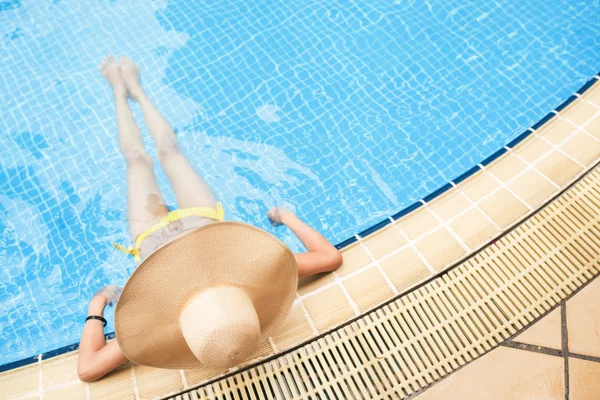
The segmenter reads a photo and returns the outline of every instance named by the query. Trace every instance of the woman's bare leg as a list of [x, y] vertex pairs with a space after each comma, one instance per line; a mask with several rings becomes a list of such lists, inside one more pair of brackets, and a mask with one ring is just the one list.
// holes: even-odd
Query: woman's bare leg
[[131, 98], [139, 103], [142, 110], [147, 127], [157, 147], [158, 157], [162, 167], [170, 181], [180, 208], [199, 207], [204, 206], [215, 207], [216, 201], [215, 195], [209, 185], [197, 172], [179, 148], [175, 134], [172, 128], [152, 103], [142, 88], [140, 83], [138, 66], [128, 57], [120, 57], [119, 62], [124, 81]]
[[168, 213], [168, 209], [165, 204], [156, 180], [151, 159], [144, 148], [139, 128], [135, 121], [127, 100], [128, 93], [120, 69], [113, 56], [109, 56], [102, 61], [100, 68], [103, 75], [113, 88], [116, 107], [116, 116], [120, 149], [126, 161], [127, 179], [127, 192], [128, 207], [127, 211], [130, 231], [130, 236], [133, 241], [143, 232], [160, 221], [160, 217]]

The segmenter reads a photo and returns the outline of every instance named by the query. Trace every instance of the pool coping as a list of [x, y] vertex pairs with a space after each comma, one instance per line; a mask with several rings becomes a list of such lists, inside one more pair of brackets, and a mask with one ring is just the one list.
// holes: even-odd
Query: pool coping
[[[409, 294], [415, 292], [439, 278], [452, 273], [455, 269], [474, 261], [480, 253], [486, 252], [487, 247], [483, 246], [443, 271], [438, 275], [432, 276], [406, 291], [344, 322], [332, 329], [324, 332], [292, 347], [263, 359], [256, 363], [251, 363], [231, 372], [211, 378], [206, 381], [175, 393], [167, 394], [165, 398], [173, 399], [186, 393], [191, 393], [195, 390], [226, 380], [234, 376], [239, 376], [245, 372], [253, 369], [259, 365], [265, 365], [300, 350], [329, 336], [334, 332], [342, 332], [345, 328], [358, 323], [370, 315], [373, 316]], [[499, 239], [506, 237], [523, 225], [533, 216], [539, 214], [578, 184], [592, 174], [600, 173], [600, 160], [588, 170], [557, 192], [530, 215], [503, 231]], [[595, 279], [600, 277], [600, 272], [597, 272], [585, 283], [570, 293], [558, 303], [537, 316], [531, 321], [516, 329], [517, 324], [511, 327], [517, 331], [508, 338], [515, 338], [546, 316], [562, 303], [570, 299], [591, 283]], [[407, 398], [415, 398], [459, 370], [476, 361], [491, 351], [501, 346], [511, 339], [507, 339], [496, 344], [496, 345], [447, 374], [418, 390], [409, 394]], [[307, 377], [301, 377], [311, 379], [310, 373]], [[366, 326], [372, 322], [365, 322]], [[243, 378], [237, 382], [244, 382]], [[226, 389], [231, 387], [225, 384]], [[516, 316], [510, 319], [516, 320]]]
[[[525, 131], [486, 158], [457, 177], [449, 181], [420, 200], [405, 207], [398, 212], [387, 218], [374, 224], [370, 227], [335, 245], [340, 250], [345, 249], [354, 244], [373, 235], [389, 225], [428, 205], [445, 193], [487, 167], [499, 158], [514, 148], [557, 117], [559, 113], [584, 94], [600, 80], [600, 73], [592, 77], [574, 93], [553, 110]], [[80, 343], [75, 343], [51, 351], [12, 362], [0, 365], [0, 373], [9, 371], [55, 357], [78, 349]], [[105, 335], [107, 339], [114, 339], [114, 332]], [[509, 228], [500, 230], [501, 234]]]

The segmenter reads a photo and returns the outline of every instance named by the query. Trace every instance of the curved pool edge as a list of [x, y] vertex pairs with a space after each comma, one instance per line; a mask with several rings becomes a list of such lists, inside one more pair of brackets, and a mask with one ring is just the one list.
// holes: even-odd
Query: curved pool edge
[[[344, 254], [344, 265], [335, 273], [303, 280], [299, 288], [299, 295], [288, 319], [269, 341], [259, 348], [256, 357], [267, 357], [341, 324], [437, 275], [487, 244], [535, 211], [540, 205], [589, 169], [600, 153], [600, 126], [598, 116], [600, 108], [600, 84], [595, 84], [600, 77], [596, 75], [572, 96], [532, 127], [476, 166], [423, 199], [337, 245]], [[0, 367], [5, 371], [33, 363], [40, 365], [51, 363], [53, 357], [74, 350], [77, 344]], [[181, 373], [178, 384], [193, 385], [197, 380], [209, 379], [205, 372], [191, 373]], [[284, 332], [291, 324], [301, 326], [301, 331], [291, 339]], [[590, 132], [585, 128], [592, 123], [598, 125], [598, 131]], [[333, 304], [336, 314], [322, 314]], [[31, 366], [32, 371], [38, 372], [36, 366]], [[402, 270], [393, 266], [402, 265]]]

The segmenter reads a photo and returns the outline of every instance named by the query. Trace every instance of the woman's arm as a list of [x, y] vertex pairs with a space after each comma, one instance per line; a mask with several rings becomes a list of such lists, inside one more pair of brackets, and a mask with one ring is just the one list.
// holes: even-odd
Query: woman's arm
[[305, 223], [293, 213], [284, 207], [278, 207], [270, 211], [268, 215], [274, 226], [284, 224], [293, 231], [304, 245], [308, 251], [295, 254], [299, 276], [302, 277], [324, 272], [336, 270], [342, 263], [342, 257], [339, 251], [324, 237], [318, 232]]
[[[128, 361], [121, 351], [116, 340], [114, 340], [107, 344], [105, 340], [103, 322], [99, 320], [92, 319], [85, 323], [84, 328], [80, 342], [78, 363], [77, 368], [78, 375], [80, 380], [86, 382], [92, 382], [97, 380], [119, 366]], [[88, 310], [88, 315], [103, 316], [103, 312], [108, 302], [108, 298], [105, 294], [101, 293], [95, 296], [91, 301]]]

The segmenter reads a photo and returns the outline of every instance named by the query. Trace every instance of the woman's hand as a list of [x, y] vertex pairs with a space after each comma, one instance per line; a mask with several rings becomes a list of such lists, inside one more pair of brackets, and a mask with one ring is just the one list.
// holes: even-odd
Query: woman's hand
[[113, 306], [117, 301], [123, 288], [115, 285], [107, 285], [100, 289], [95, 295], [92, 301], [96, 298], [104, 298], [104, 305]]
[[274, 207], [268, 211], [267, 215], [271, 224], [275, 227], [282, 225], [284, 222], [285, 217], [290, 216], [288, 215], [293, 215], [293, 212], [283, 205], [278, 207]]

